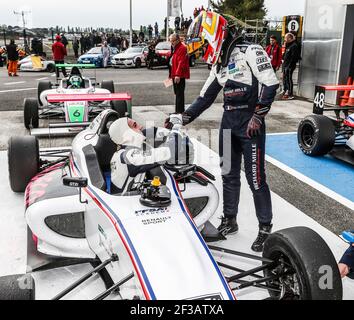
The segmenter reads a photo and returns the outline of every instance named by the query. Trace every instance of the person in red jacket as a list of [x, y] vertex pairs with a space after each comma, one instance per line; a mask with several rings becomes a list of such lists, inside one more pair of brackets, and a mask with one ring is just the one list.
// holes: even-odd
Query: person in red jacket
[[190, 79], [190, 74], [189, 57], [187, 51], [187, 47], [182, 43], [178, 34], [172, 34], [170, 37], [170, 41], [173, 48], [173, 53], [171, 57], [170, 64], [171, 65], [170, 78], [173, 80], [174, 92], [176, 96], [176, 113], [179, 114], [183, 113], [185, 110], [185, 93], [186, 79]]
[[[53, 59], [55, 62], [55, 64], [64, 64], [64, 60], [66, 55], [67, 55], [67, 51], [64, 45], [61, 41], [61, 39], [60, 35], [57, 35], [56, 37], [56, 41], [52, 46]], [[65, 68], [61, 68], [61, 70], [65, 78], [67, 75], [66, 70]], [[59, 70], [60, 69], [56, 68], [56, 74], [59, 79]]]
[[270, 44], [271, 45], [267, 46], [266, 51], [271, 60], [271, 63], [273, 68], [275, 72], [279, 69], [282, 63], [282, 49], [279, 45], [275, 36], [273, 34], [270, 38]]

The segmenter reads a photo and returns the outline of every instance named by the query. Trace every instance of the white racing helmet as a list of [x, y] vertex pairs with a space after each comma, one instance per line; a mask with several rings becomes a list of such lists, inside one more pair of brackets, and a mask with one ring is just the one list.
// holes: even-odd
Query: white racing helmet
[[128, 118], [124, 117], [126, 118], [121, 118], [117, 120], [110, 126], [109, 130], [109, 134], [112, 141], [118, 145], [130, 146], [131, 147], [141, 148], [146, 138], [143, 134], [137, 132], [131, 129], [128, 124]]

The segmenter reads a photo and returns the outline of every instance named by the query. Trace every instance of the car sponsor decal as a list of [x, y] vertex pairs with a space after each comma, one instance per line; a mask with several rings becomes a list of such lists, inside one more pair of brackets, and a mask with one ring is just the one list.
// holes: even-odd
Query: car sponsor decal
[[256, 55], [259, 56], [264, 56], [264, 54], [265, 56], [264, 51], [256, 51]]
[[78, 191], [72, 188], [67, 187], [63, 186], [61, 177], [62, 178], [63, 173], [62, 170], [66, 163], [62, 162], [51, 167], [43, 171], [37, 175], [31, 180], [26, 189], [25, 194], [25, 205], [26, 209], [33, 204], [40, 201], [62, 197], [78, 195]]
[[259, 65], [263, 63], [267, 63], [268, 62], [268, 58], [264, 56], [265, 57], [257, 58], [256, 62], [258, 66]]
[[[145, 298], [148, 300], [156, 300], [156, 296], [152, 288], [149, 280], [134, 246], [133, 245], [122, 223], [119, 218], [114, 212], [100, 197], [91, 187], [84, 188], [84, 190], [90, 197], [93, 201], [99, 208], [110, 220], [117, 232], [131, 260], [143, 290]], [[80, 176], [81, 174], [79, 169], [71, 156], [70, 161], [71, 167], [73, 171], [73, 174]]]
[[169, 172], [167, 172], [171, 179], [172, 183], [173, 189], [177, 198], [182, 211], [186, 217], [197, 236], [209, 257], [219, 277], [230, 300], [235, 300], [236, 298], [233, 293], [231, 289], [225, 279], [221, 271], [211, 253], [207, 245], [199, 232], [197, 227], [194, 222], [193, 218], [187, 206], [186, 205], [179, 189], [179, 187], [176, 181]]
[[267, 64], [259, 65], [258, 68], [259, 72], [263, 72], [269, 69], [272, 69], [272, 67], [270, 63], [265, 63]]

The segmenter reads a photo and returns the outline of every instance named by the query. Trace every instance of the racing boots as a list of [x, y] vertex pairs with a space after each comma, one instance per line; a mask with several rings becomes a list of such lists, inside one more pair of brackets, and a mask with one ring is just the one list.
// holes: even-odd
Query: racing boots
[[237, 233], [239, 229], [236, 221], [236, 217], [221, 217], [221, 221], [222, 220], [220, 225], [218, 228], [219, 233], [225, 237], [227, 235], [229, 235]]
[[262, 252], [263, 250], [263, 246], [265, 242], [269, 236], [271, 234], [273, 225], [260, 225], [259, 228], [259, 233], [257, 238], [253, 244], [251, 248], [254, 252]]

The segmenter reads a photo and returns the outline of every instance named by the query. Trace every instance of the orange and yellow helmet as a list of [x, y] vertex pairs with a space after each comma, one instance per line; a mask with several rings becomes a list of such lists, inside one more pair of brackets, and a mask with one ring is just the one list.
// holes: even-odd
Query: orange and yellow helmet
[[197, 51], [203, 47], [207, 45], [207, 47], [203, 59], [208, 63], [213, 64], [217, 63], [221, 53], [222, 45], [226, 37], [227, 33], [227, 20], [222, 16], [214, 12], [207, 11], [202, 11], [194, 20], [190, 26], [188, 31], [186, 43], [189, 55], [193, 54]]

